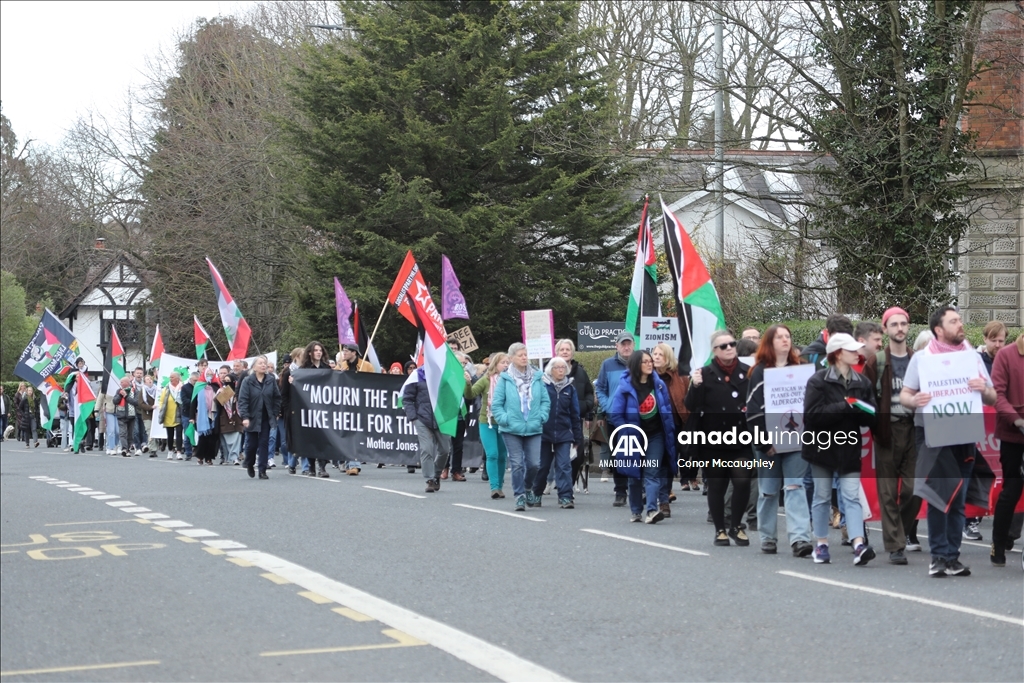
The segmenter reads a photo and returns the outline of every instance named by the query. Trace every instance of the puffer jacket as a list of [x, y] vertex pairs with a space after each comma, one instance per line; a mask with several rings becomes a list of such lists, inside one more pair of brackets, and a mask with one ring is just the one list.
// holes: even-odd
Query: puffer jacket
[[550, 443], [579, 443], [582, 439], [582, 424], [578, 399], [575, 387], [570, 380], [561, 390], [557, 390], [553, 382], [545, 374], [543, 381], [549, 396], [551, 406], [548, 418], [543, 427], [543, 440]]
[[[612, 396], [607, 418], [611, 432], [625, 424], [640, 426], [639, 399], [628, 370], [622, 373], [615, 392]], [[654, 372], [650, 377], [653, 381], [659, 415], [663, 429], [666, 463], [674, 474], [677, 470], [675, 420], [670, 396], [666, 383]], [[634, 478], [640, 477], [639, 457], [635, 457], [629, 465], [625, 466], [616, 465], [615, 471], [620, 474]], [[615, 453], [614, 457], [617, 461], [626, 457]]]
[[528, 417], [524, 421], [520, 398], [515, 382], [508, 371], [501, 373], [494, 392], [493, 401], [490, 407], [491, 414], [500, 432], [521, 436], [542, 435], [544, 425], [548, 418], [551, 405], [550, 397], [542, 381], [543, 373], [535, 370], [531, 386], [531, 399]]
[[[804, 401], [804, 431], [814, 433], [814, 443], [806, 443], [802, 448], [802, 457], [809, 462], [843, 474], [860, 472], [862, 451], [861, 427], [874, 427], [876, 417], [850, 405], [848, 398], [858, 399], [874, 407], [876, 402], [874, 388], [866, 378], [852, 369], [849, 384], [845, 385], [834, 365], [815, 373], [807, 383]], [[805, 441], [811, 441], [810, 436], [804, 436]]]

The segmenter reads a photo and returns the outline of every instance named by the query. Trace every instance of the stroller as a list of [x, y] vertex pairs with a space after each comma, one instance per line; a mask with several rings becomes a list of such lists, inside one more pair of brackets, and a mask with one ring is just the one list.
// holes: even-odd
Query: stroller
[[46, 445], [47, 448], [56, 448], [60, 446], [62, 436], [61, 427], [61, 418], [55, 417], [49, 429], [44, 429]]

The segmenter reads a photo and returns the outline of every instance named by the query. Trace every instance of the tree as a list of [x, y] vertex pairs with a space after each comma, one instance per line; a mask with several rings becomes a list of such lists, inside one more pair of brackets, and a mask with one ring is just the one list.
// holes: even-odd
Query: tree
[[25, 290], [18, 282], [14, 275], [3, 270], [0, 274], [0, 378], [7, 380], [15, 379], [13, 372], [18, 359], [28, 344], [35, 330], [36, 322], [31, 316], [27, 315]]
[[[607, 142], [612, 139], [609, 95], [596, 74], [584, 69], [576, 3], [343, 2], [344, 23], [351, 29], [339, 41], [309, 50], [294, 91], [304, 119], [288, 127], [302, 167], [300, 190], [290, 203], [321, 239], [315, 277], [303, 284], [302, 307], [324, 339], [334, 338], [333, 276], [339, 276], [350, 296], [361, 301], [367, 323], [384, 300], [407, 250], [413, 249], [428, 281], [439, 282], [441, 254], [448, 254], [463, 285], [475, 336], [485, 350], [500, 348], [519, 337], [519, 310], [552, 307], [560, 334], [575, 328], [576, 321], [621, 315], [626, 302], [627, 243], [637, 209], [624, 199], [622, 189], [629, 176]], [[395, 358], [411, 349], [409, 327], [393, 318], [379, 339], [378, 349]]]

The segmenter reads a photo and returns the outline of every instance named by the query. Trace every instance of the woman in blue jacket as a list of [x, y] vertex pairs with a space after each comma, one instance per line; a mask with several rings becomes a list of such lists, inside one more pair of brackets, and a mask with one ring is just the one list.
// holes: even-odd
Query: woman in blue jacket
[[508, 453], [516, 511], [524, 511], [527, 505], [533, 508], [540, 501], [534, 496], [533, 487], [540, 461], [541, 435], [549, 414], [550, 398], [542, 380], [543, 374], [529, 365], [526, 347], [521, 343], [514, 343], [509, 347], [508, 354], [511, 362], [507, 370], [500, 374], [490, 408], [492, 417], [497, 424]]
[[[633, 427], [620, 430], [612, 451], [616, 471], [629, 477], [628, 494], [632, 522], [656, 523], [664, 518], [657, 502], [661, 483], [660, 475], [663, 462], [674, 475], [676, 469], [675, 430], [671, 398], [667, 387], [654, 371], [654, 362], [651, 354], [645, 351], [636, 351], [629, 357], [628, 365], [611, 400], [611, 408], [606, 416], [613, 431], [627, 425]], [[645, 439], [647, 443], [645, 453], [637, 453], [629, 446], [638, 442], [642, 446]], [[646, 493], [646, 516], [643, 516], [642, 491]]]
[[582, 427], [578, 396], [573, 384], [568, 375], [569, 365], [563, 358], [555, 357], [547, 364], [543, 380], [551, 405], [548, 418], [543, 428], [539, 469], [534, 479], [533, 492], [538, 508], [541, 504], [541, 500], [549, 472], [553, 464], [560, 509], [574, 509], [572, 482], [571, 446], [582, 441]]

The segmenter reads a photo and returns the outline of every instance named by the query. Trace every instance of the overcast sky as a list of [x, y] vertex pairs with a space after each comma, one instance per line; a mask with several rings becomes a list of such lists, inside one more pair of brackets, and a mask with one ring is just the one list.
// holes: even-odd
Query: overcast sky
[[128, 89], [143, 83], [147, 60], [174, 45], [174, 37], [199, 17], [211, 18], [232, 13], [252, 2], [206, 0], [173, 2], [36, 2], [0, 1], [0, 97], [4, 114], [11, 122], [20, 144], [29, 139], [55, 147], [78, 116], [92, 110], [111, 115], [124, 100]]

